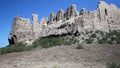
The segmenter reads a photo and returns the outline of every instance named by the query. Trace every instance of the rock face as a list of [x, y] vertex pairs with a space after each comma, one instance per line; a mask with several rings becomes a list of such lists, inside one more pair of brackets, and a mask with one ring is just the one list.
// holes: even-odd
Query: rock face
[[56, 16], [57, 21], [65, 19], [64, 18], [64, 12], [61, 8], [58, 12], [57, 17]]
[[40, 31], [40, 24], [38, 22], [38, 15], [36, 14], [32, 14], [32, 21], [33, 19], [32, 26], [32, 30], [34, 39], [37, 39], [39, 37]]
[[10, 34], [8, 38], [10, 44], [13, 44], [19, 42], [31, 42], [38, 38], [39, 37], [55, 36], [58, 35], [73, 35], [81, 37], [81, 35], [80, 35], [82, 32], [99, 30], [105, 32], [107, 32], [115, 30], [120, 30], [120, 9], [115, 6], [116, 5], [110, 4], [111, 5], [104, 3], [106, 2], [100, 1], [96, 10], [92, 11], [87, 11], [84, 7], [78, 14], [78, 12], [75, 5], [71, 5], [70, 8], [69, 6], [65, 12], [64, 11], [60, 9], [57, 14], [56, 14], [52, 12], [49, 17], [50, 18], [42, 18], [40, 23], [38, 23], [38, 15], [36, 14], [32, 14], [33, 19], [32, 24], [31, 26], [30, 21], [30, 20], [25, 18], [15, 17], [13, 21], [13, 23]]
[[72, 5], [69, 7], [67, 9], [65, 13], [65, 18], [76, 17], [78, 14], [76, 9], [76, 5], [72, 4], [74, 5]]
[[47, 24], [52, 24], [55, 20], [56, 22], [56, 14], [52, 12], [50, 15], [49, 19], [49, 23]]
[[[116, 5], [111, 4], [109, 5], [104, 2], [99, 2], [98, 8], [97, 11], [99, 15], [99, 20], [100, 18], [101, 23], [104, 23], [102, 25], [106, 24], [105, 25], [105, 27], [106, 27], [111, 30], [115, 30], [113, 29], [117, 30], [115, 29], [120, 29], [120, 27], [117, 25], [120, 25], [120, 9], [115, 6]], [[108, 23], [105, 23], [106, 22]]]
[[13, 22], [10, 34], [8, 39], [10, 44], [14, 44], [18, 42], [20, 42], [27, 41], [25, 42], [29, 41], [32, 41], [33, 39], [33, 35], [31, 26], [30, 21], [30, 20], [25, 18], [15, 17], [13, 21]]
[[40, 30], [39, 28], [40, 32], [41, 34], [42, 32], [42, 31], [48, 24], [47, 25], [48, 21], [48, 18], [42, 18], [40, 22]]

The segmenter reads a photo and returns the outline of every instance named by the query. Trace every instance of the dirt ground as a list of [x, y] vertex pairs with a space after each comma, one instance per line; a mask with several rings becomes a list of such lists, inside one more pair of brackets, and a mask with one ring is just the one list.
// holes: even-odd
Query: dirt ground
[[76, 49], [77, 47], [77, 45], [65, 46], [57, 46], [49, 48], [45, 49], [47, 48], [37, 48], [34, 50], [30, 51], [18, 52], [2, 55], [0, 55], [0, 68], [106, 68], [106, 66], [108, 63], [115, 62], [120, 62], [120, 45], [108, 45], [92, 44], [87, 44], [83, 46], [85, 48], [83, 49]]

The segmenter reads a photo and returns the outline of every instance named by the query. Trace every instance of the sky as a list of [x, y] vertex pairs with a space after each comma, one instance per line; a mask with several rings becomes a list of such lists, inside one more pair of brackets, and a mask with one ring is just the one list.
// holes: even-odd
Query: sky
[[[39, 16], [39, 20], [40, 22], [41, 18], [45, 17], [49, 17], [49, 14], [52, 12], [58, 13], [56, 12], [60, 9], [66, 10], [68, 6], [73, 5], [71, 4], [76, 4], [78, 12], [81, 12], [79, 11], [83, 8], [85, 8], [89, 11], [95, 10], [97, 7], [98, 1], [100, 0], [0, 0], [0, 47], [4, 47], [8, 45], [9, 44], [8, 41], [8, 36], [11, 29], [12, 24], [13, 20], [13, 19], [15, 16], [19, 16], [23, 18], [30, 18], [31, 21], [32, 19], [31, 13], [32, 14], [38, 14]], [[120, 8], [120, 0], [103, 0], [109, 4], [112, 3], [116, 5], [116, 6]]]

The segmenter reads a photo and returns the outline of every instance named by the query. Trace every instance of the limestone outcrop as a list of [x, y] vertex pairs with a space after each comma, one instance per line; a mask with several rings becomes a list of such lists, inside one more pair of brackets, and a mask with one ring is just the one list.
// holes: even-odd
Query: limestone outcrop
[[83, 36], [81, 35], [80, 34], [87, 31], [93, 31], [97, 30], [105, 32], [107, 32], [115, 30], [120, 30], [120, 9], [116, 7], [116, 6], [112, 4], [108, 4], [102, 1], [100, 1], [96, 10], [92, 11], [87, 11], [84, 7], [78, 14], [77, 8], [76, 10], [76, 5], [72, 5], [69, 7], [68, 7], [66, 11], [62, 11], [64, 10], [60, 9], [57, 14], [53, 13], [53, 11], [50, 15], [49, 18], [42, 18], [39, 24], [38, 19], [38, 15], [36, 14], [32, 14], [33, 21], [32, 19], [32, 24], [30, 24], [30, 20], [25, 18], [15, 17], [13, 21], [13, 25], [12, 26], [11, 31], [8, 38], [10, 44], [13, 44], [19, 42], [24, 42], [31, 43], [36, 39], [40, 37], [56, 36], [59, 35], [73, 35], [79, 37]]
[[56, 19], [57, 21], [65, 19], [64, 18], [64, 12], [61, 8], [58, 12]]
[[32, 14], [32, 18], [33, 22], [32, 23], [32, 27], [33, 39], [37, 39], [39, 37], [40, 31], [40, 24], [38, 22], [38, 15], [36, 14]]
[[50, 24], [54, 23], [55, 20], [56, 22], [56, 14], [52, 12], [50, 15], [48, 24]]
[[30, 21], [29, 19], [25, 18], [15, 17], [13, 21], [12, 27], [10, 33], [9, 37], [8, 38], [10, 44], [14, 44], [18, 42], [26, 41], [26, 42], [34, 40], [33, 39], [33, 35], [31, 26]]
[[69, 7], [67, 9], [65, 13], [65, 18], [67, 18], [67, 19], [71, 17], [75, 17], [78, 16], [78, 13], [76, 9], [76, 5], [74, 4]]

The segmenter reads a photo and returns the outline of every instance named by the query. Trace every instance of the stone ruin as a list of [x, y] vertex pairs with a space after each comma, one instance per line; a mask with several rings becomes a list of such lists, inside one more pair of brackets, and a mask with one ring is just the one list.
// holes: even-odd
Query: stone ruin
[[59, 35], [74, 35], [79, 36], [79, 33], [83, 32], [87, 30], [87, 31], [92, 30], [98, 30], [102, 31], [107, 32], [114, 30], [120, 30], [120, 9], [118, 8], [113, 4], [106, 4], [105, 2], [101, 1], [100, 1], [96, 10], [92, 11], [87, 11], [84, 7], [79, 13], [76, 9], [76, 5], [72, 5], [69, 7], [68, 7], [66, 11], [60, 9], [57, 14], [56, 14], [52, 12], [49, 17], [50, 18], [42, 18], [40, 22], [38, 22], [38, 15], [36, 14], [32, 14], [32, 24], [30, 23], [30, 19], [26, 18], [15, 17], [13, 21], [12, 27], [8, 38], [9, 42], [9, 44], [14, 44], [19, 42], [23, 42], [28, 44], [32, 44], [33, 41], [40, 37], [56, 36]]

